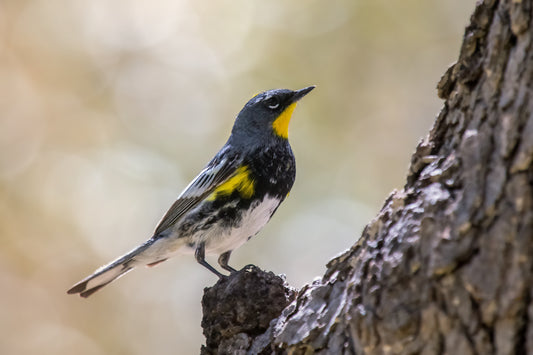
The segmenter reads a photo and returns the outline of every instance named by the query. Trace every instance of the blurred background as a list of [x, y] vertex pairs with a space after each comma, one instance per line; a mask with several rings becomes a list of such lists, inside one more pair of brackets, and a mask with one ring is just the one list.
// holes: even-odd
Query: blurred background
[[67, 288], [99, 267], [147, 239], [173, 200], [227, 140], [235, 115], [252, 95], [272, 87], [297, 89], [314, 84], [318, 87], [298, 105], [291, 123], [291, 143], [297, 159], [298, 177], [290, 196], [264, 230], [232, 255], [232, 265], [239, 268], [250, 263], [286, 276], [289, 283], [298, 288], [324, 273], [326, 261], [350, 247], [393, 189], [402, 187], [412, 152], [421, 138], [428, 132], [442, 105], [434, 90], [441, 75], [457, 57], [463, 33], [475, 1], [403, 0], [267, 1], [245, 0], [127, 0], [0, 0], [0, 262], [0, 354], [197, 354], [203, 341], [200, 324], [202, 289], [215, 283], [216, 278], [188, 256], [165, 262], [154, 269], [138, 269], [86, 300], [66, 295]]

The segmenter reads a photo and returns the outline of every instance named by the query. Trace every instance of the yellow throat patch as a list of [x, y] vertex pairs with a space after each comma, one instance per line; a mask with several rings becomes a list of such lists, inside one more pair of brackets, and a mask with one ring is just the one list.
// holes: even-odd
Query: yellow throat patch
[[213, 201], [220, 197], [227, 196], [231, 195], [234, 191], [238, 191], [241, 197], [247, 199], [251, 198], [253, 195], [255, 190], [254, 187], [254, 182], [251, 178], [249, 168], [246, 166], [240, 166], [236, 171], [234, 175], [215, 189], [207, 198], [208, 201]]
[[272, 124], [273, 129], [276, 134], [281, 137], [287, 139], [288, 135], [289, 123], [294, 110], [296, 106], [296, 101], [286, 108]]

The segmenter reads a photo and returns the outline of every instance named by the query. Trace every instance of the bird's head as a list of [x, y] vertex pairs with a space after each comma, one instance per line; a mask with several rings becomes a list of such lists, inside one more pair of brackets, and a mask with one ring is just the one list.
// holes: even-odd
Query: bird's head
[[275, 138], [288, 139], [288, 129], [290, 120], [295, 107], [299, 100], [316, 87], [310, 86], [300, 90], [276, 89], [263, 92], [253, 97], [244, 107], [237, 116], [232, 132], [232, 137], [248, 143], [257, 142], [263, 139], [270, 139]]

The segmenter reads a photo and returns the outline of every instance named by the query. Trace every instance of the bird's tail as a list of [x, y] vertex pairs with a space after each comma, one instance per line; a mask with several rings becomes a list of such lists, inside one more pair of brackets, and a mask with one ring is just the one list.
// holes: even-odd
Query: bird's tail
[[[80, 294], [80, 296], [86, 298], [103, 287], [130, 271], [135, 267], [142, 264], [146, 264], [146, 260], [138, 260], [140, 255], [151, 246], [153, 240], [148, 240], [147, 242], [141, 245], [124, 255], [108, 264], [101, 267], [92, 274], [74, 285], [74, 286], [67, 291], [68, 294]], [[157, 264], [159, 261], [148, 264], [149, 266]], [[140, 259], [145, 259], [141, 257]]]

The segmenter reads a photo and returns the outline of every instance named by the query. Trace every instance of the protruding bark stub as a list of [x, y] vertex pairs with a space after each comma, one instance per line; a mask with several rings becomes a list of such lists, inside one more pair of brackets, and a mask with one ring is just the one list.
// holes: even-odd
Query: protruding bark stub
[[234, 354], [239, 350], [243, 351], [249, 348], [255, 337], [264, 333], [272, 320], [280, 315], [282, 310], [295, 298], [296, 294], [295, 290], [287, 285], [285, 279], [270, 272], [265, 272], [252, 265], [246, 267], [241, 270], [221, 279], [212, 287], [205, 289], [202, 301], [203, 311], [202, 325], [206, 339], [206, 346], [202, 347], [202, 354]]

